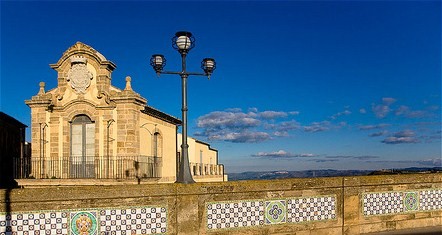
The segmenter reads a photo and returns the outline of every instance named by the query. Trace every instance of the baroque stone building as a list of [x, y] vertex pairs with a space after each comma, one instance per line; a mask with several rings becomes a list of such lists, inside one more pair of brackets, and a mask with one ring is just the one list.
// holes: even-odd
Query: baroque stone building
[[[123, 90], [111, 85], [111, 75], [116, 65], [90, 46], [78, 42], [65, 51], [57, 63], [49, 65], [58, 72], [58, 86], [46, 92], [45, 83], [40, 81], [39, 93], [24, 102], [31, 108], [32, 168], [32, 176], [36, 178], [57, 178], [66, 179], [79, 178], [102, 179], [155, 179], [161, 182], [175, 182], [177, 166], [179, 160], [177, 130], [182, 121], [147, 105], [147, 100], [131, 88], [131, 77], [126, 77], [126, 85]], [[197, 158], [190, 156], [192, 166], [196, 181], [223, 181], [224, 170], [222, 165], [218, 165], [218, 152], [205, 143], [194, 141], [190, 148], [202, 149]], [[214, 158], [211, 166], [205, 158]], [[201, 175], [205, 168], [212, 169]]]

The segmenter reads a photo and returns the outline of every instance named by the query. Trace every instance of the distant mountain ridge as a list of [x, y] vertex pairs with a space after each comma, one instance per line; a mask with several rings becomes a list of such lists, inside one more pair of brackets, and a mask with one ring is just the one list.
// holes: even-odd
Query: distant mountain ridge
[[338, 170], [328, 169], [316, 170], [294, 171], [266, 171], [252, 172], [232, 173], [228, 173], [229, 181], [248, 180], [260, 180], [292, 178], [307, 178], [322, 177], [345, 176], [357, 176], [372, 175], [395, 174], [424, 173], [442, 172], [442, 167], [409, 167], [411, 168], [395, 169], [373, 170]]

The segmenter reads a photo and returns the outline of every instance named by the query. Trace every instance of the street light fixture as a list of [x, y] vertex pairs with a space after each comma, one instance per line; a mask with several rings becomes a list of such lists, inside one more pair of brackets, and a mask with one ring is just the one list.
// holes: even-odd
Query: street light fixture
[[195, 182], [192, 177], [190, 170], [188, 153], [187, 134], [187, 113], [188, 109], [187, 104], [187, 79], [189, 75], [207, 76], [209, 79], [216, 67], [216, 61], [212, 58], [206, 58], [201, 62], [201, 66], [205, 73], [188, 72], [186, 69], [186, 57], [188, 53], [195, 45], [195, 39], [192, 34], [192, 33], [184, 31], [178, 31], [172, 39], [172, 47], [180, 53], [182, 60], [182, 67], [181, 71], [173, 72], [175, 71], [163, 71], [166, 64], [166, 60], [164, 56], [160, 54], [153, 54], [150, 60], [150, 64], [158, 75], [163, 74], [175, 74], [180, 75], [182, 82], [182, 134], [181, 157], [176, 183], [183, 183], [187, 184]]

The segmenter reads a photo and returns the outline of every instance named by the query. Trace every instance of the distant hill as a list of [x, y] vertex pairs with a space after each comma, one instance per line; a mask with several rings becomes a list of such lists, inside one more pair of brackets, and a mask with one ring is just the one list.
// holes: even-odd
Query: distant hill
[[427, 173], [442, 172], [442, 167], [427, 168], [423, 167], [411, 167], [413, 168], [395, 169], [390, 169], [374, 171], [372, 170], [337, 170], [329, 169], [317, 170], [295, 171], [268, 171], [252, 172], [232, 173], [228, 173], [229, 181], [248, 180], [256, 180], [263, 179], [261, 180], [273, 179], [296, 178], [307, 178], [322, 177], [345, 176], [356, 176], [373, 175], [394, 174], [423, 173]]

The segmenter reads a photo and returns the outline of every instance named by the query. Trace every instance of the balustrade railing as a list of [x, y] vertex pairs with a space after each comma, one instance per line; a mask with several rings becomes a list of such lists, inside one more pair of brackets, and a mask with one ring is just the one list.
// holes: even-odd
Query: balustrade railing
[[204, 175], [223, 175], [224, 173], [223, 165], [208, 164], [200, 163], [191, 163], [193, 162], [190, 163], [191, 171], [192, 175], [197, 175], [195, 176]]
[[83, 178], [94, 179], [125, 179], [136, 178], [140, 179], [145, 178], [160, 178], [161, 174], [162, 158], [150, 156], [72, 156], [67, 159], [31, 159], [27, 158], [21, 159], [16, 158], [13, 163], [14, 173], [14, 178], [18, 179], [25, 178], [42, 178], [79, 179]]

